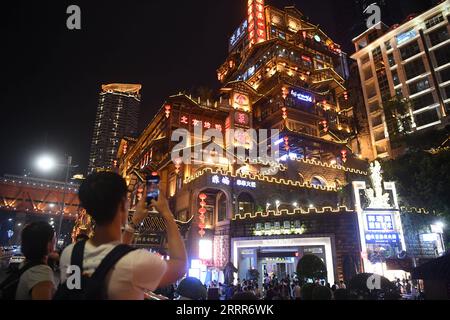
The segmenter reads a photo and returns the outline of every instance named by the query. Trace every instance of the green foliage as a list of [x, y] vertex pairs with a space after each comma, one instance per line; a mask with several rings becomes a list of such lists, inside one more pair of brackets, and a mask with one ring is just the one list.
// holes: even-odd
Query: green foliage
[[411, 118], [409, 112], [411, 106], [409, 100], [401, 98], [399, 95], [389, 100], [384, 101], [383, 104], [384, 113], [385, 113], [386, 122], [391, 140], [391, 142], [399, 142], [411, 129]]
[[383, 163], [384, 177], [386, 181], [392, 180], [397, 182], [398, 189], [400, 196], [401, 205], [412, 207], [424, 208], [449, 215], [450, 215], [450, 200], [448, 188], [450, 185], [450, 151], [443, 151], [434, 155], [424, 151], [416, 151], [408, 153], [400, 158], [388, 161]]
[[308, 254], [303, 257], [299, 260], [297, 267], [297, 274], [298, 278], [305, 281], [310, 280], [321, 280], [326, 278], [327, 274], [326, 266], [322, 260], [318, 257], [314, 255]]

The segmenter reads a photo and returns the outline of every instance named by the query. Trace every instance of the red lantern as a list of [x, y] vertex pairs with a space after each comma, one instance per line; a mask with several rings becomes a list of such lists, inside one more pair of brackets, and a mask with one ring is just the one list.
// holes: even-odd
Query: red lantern
[[169, 118], [171, 113], [171, 107], [170, 105], [166, 105], [165, 108], [166, 119], [167, 118]]
[[346, 150], [342, 150], [341, 152], [342, 158], [342, 160], [345, 164], [347, 160], [347, 152]]
[[207, 199], [207, 195], [203, 193], [202, 192], [199, 196], [200, 201], [201, 200], [200, 204], [200, 208], [198, 210], [199, 215], [199, 219], [200, 221], [198, 225], [199, 229], [199, 234], [202, 238], [205, 234], [205, 232], [204, 230], [206, 226], [205, 223], [205, 219], [206, 219], [205, 215], [207, 212], [206, 208], [205, 207], [207, 204], [205, 200]]

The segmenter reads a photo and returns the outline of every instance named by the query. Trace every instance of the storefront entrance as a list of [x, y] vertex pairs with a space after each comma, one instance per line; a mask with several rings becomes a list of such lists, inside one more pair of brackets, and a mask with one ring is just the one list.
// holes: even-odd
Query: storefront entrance
[[236, 276], [240, 280], [253, 278], [250, 270], [257, 270], [259, 275], [259, 280], [262, 284], [265, 278], [273, 278], [282, 279], [288, 277], [293, 277], [299, 260], [306, 254], [313, 254], [321, 258], [327, 267], [328, 275], [328, 282], [333, 283], [334, 281], [333, 251], [330, 238], [303, 238], [281, 239], [267, 239], [263, 240], [252, 238], [254, 239], [232, 239], [232, 260], [234, 264], [239, 270]]

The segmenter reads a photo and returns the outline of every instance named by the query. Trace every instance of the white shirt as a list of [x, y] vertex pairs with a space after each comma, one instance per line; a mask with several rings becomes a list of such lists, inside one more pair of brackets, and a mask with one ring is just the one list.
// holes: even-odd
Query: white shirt
[[[142, 249], [133, 251], [121, 258], [111, 270], [106, 278], [107, 288], [107, 295], [109, 300], [144, 300], [144, 290], [154, 291], [158, 286], [167, 268], [166, 262], [161, 257]], [[88, 241], [85, 246], [83, 265], [83, 272], [92, 275], [101, 262], [103, 258], [121, 243], [117, 242], [106, 244], [96, 247]], [[72, 252], [74, 245], [72, 244], [63, 251], [60, 262], [61, 270], [61, 283], [65, 282], [67, 275], [67, 267], [70, 265]]]
[[45, 265], [38, 265], [31, 268], [24, 272], [20, 278], [17, 288], [16, 293], [16, 300], [32, 300], [32, 289], [37, 285], [43, 282], [51, 282], [55, 287], [54, 275], [53, 270], [49, 266]]

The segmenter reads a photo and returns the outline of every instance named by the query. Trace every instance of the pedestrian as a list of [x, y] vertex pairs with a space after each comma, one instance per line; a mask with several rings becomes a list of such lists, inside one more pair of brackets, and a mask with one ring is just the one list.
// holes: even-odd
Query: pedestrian
[[55, 250], [55, 232], [52, 226], [45, 222], [36, 222], [28, 225], [24, 228], [21, 237], [22, 252], [26, 259], [21, 268], [26, 268], [31, 265], [34, 265], [21, 274], [17, 287], [16, 294], [16, 300], [51, 300], [55, 291], [55, 286], [54, 273], [47, 263], [49, 254]]
[[341, 280], [339, 286], [340, 289], [346, 289], [346, 285], [343, 280]]
[[[95, 221], [95, 232], [92, 238], [87, 241], [81, 241], [71, 245], [64, 250], [61, 257], [61, 295], [57, 295], [58, 299], [65, 300], [64, 290], [68, 267], [73, 264], [72, 255], [76, 249], [83, 266], [82, 275], [92, 276], [103, 260], [121, 251], [122, 255], [110, 270], [101, 286], [102, 291], [106, 294], [100, 299], [117, 300], [144, 300], [144, 290], [153, 291], [159, 287], [164, 287], [174, 283], [185, 275], [186, 271], [187, 259], [184, 243], [165, 197], [161, 194], [157, 200], [152, 200], [151, 204], [159, 213], [165, 221], [168, 243], [168, 254], [171, 260], [165, 261], [159, 256], [144, 250], [130, 250], [123, 256], [126, 246], [132, 243], [134, 236], [144, 219], [148, 216], [149, 212], [145, 196], [140, 200], [131, 221], [127, 223], [129, 212], [127, 196], [128, 189], [125, 181], [120, 175], [110, 172], [99, 172], [91, 175], [82, 183], [79, 189], [80, 204]], [[67, 290], [66, 294], [73, 295], [73, 290]], [[82, 297], [79, 299], [92, 299], [92, 297]]]

